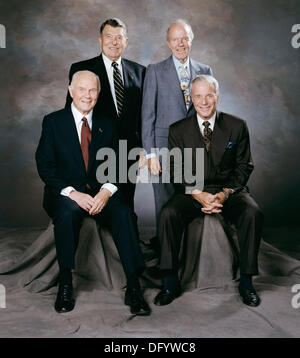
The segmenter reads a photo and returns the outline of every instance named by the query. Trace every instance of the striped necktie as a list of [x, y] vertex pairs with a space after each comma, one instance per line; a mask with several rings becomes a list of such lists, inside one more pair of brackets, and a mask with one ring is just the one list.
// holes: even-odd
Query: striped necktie
[[124, 95], [124, 87], [120, 71], [116, 62], [112, 62], [113, 72], [114, 86], [116, 99], [117, 105], [117, 109], [119, 118], [122, 112]]

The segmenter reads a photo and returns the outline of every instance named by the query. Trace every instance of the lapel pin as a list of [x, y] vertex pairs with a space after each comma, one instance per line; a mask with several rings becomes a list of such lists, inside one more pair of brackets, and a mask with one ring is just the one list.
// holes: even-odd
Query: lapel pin
[[99, 132], [103, 133], [103, 131], [99, 126]]

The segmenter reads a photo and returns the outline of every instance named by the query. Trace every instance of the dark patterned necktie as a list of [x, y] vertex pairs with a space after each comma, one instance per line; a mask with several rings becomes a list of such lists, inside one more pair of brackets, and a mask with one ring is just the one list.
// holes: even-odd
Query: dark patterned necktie
[[122, 112], [124, 95], [124, 87], [120, 71], [116, 62], [112, 62], [113, 72], [114, 85], [115, 93], [117, 104], [118, 115], [120, 118], [120, 116]]
[[209, 129], [210, 123], [208, 120], [204, 120], [202, 124], [204, 127], [204, 134], [203, 136], [206, 149], [208, 151], [210, 150], [210, 146], [212, 137], [212, 131], [210, 127]]
[[81, 148], [84, 161], [85, 165], [86, 171], [88, 170], [89, 154], [89, 149], [91, 141], [91, 131], [86, 118], [84, 117], [83, 116], [82, 121], [83, 121], [81, 131]]

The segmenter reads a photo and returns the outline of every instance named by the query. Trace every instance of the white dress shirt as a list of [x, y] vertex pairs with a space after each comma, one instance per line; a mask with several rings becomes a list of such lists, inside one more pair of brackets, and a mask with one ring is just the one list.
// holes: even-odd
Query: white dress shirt
[[[86, 118], [91, 131], [92, 131], [92, 118], [93, 110], [91, 110], [88, 114], [84, 116], [75, 106], [72, 101], [71, 108], [71, 110], [73, 115], [76, 127], [79, 140], [79, 141], [81, 145], [81, 130], [83, 122], [82, 119], [84, 117]], [[111, 196], [119, 189], [114, 185], [110, 183], [106, 183], [102, 185], [100, 190], [104, 188], [108, 189], [111, 193]], [[71, 192], [75, 190], [73, 186], [69, 186], [61, 190], [60, 194], [64, 196], [69, 196]]]
[[112, 61], [108, 58], [102, 53], [102, 56], [109, 82], [111, 91], [113, 98], [116, 110], [119, 115], [118, 111], [116, 97], [115, 93], [114, 82], [113, 73], [114, 69], [112, 66], [112, 62], [116, 62], [118, 64], [118, 68], [121, 74], [122, 80], [124, 85], [124, 80], [122, 67], [121, 62], [121, 57], [117, 60], [116, 61]]
[[213, 131], [215, 123], [216, 115], [216, 111], [213, 116], [209, 119], [207, 120], [203, 120], [197, 113], [197, 119], [198, 123], [202, 136], [204, 136], [204, 131], [205, 127], [203, 126], [203, 122], [207, 121], [211, 123], [210, 124], [209, 128]]

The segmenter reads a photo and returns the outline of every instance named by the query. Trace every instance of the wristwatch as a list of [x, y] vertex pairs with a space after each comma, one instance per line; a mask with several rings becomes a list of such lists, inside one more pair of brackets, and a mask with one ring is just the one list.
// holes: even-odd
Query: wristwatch
[[[229, 197], [229, 194], [225, 189], [224, 187], [222, 191], [223, 192], [226, 198], [226, 201]], [[230, 194], [233, 194], [235, 191], [236, 190], [229, 188], [225, 188], [230, 191]]]
[[226, 198], [225, 200], [227, 200], [229, 198], [229, 194], [227, 193], [228, 192], [223, 189], [222, 191]]

